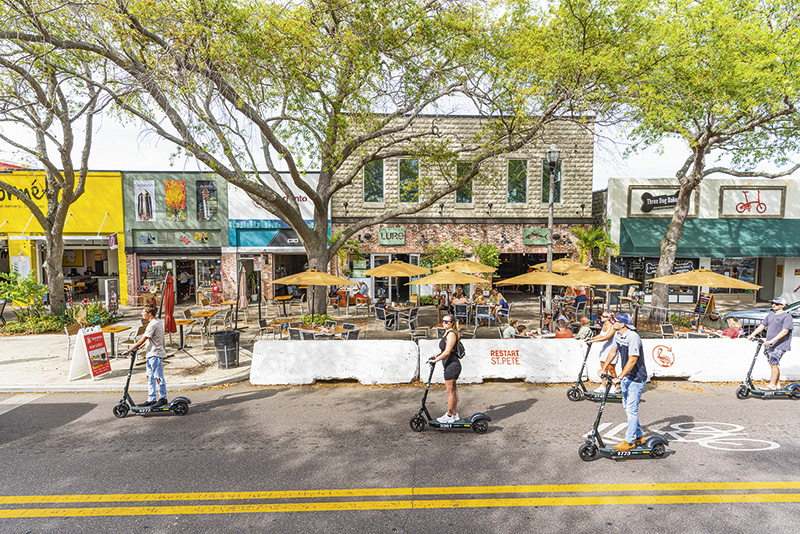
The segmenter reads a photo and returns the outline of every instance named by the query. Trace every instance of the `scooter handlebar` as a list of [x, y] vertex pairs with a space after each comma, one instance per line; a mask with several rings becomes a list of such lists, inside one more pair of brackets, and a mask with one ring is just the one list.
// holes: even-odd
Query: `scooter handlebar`
[[123, 355], [128, 356], [132, 357], [130, 358], [135, 358], [138, 351], [138, 349], [133, 349], [125, 352]]
[[601, 375], [601, 378], [604, 379], [611, 381], [616, 377], [613, 377], [612, 375], [605, 373]]

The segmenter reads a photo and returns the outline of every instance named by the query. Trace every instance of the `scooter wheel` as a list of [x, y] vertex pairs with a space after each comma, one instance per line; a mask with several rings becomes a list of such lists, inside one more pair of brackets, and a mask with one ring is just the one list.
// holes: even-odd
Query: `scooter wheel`
[[597, 457], [598, 451], [597, 447], [593, 444], [585, 443], [579, 447], [579, 455], [582, 461], [589, 462], [595, 460]]
[[662, 443], [656, 443], [653, 447], [650, 453], [649, 453], [652, 458], [662, 458], [666, 451], [666, 446]]
[[792, 399], [800, 399], [800, 387], [797, 387], [792, 390], [791, 395], [790, 395]]
[[410, 428], [415, 432], [420, 432], [424, 430], [426, 422], [424, 418], [416, 414], [410, 421]]
[[178, 402], [173, 405], [172, 410], [176, 415], [178, 415], [182, 416], [187, 414], [189, 409], [188, 405], [186, 403], [182, 402]]
[[479, 419], [473, 423], [472, 423], [471, 427], [474, 432], [479, 434], [483, 434], [487, 432], [489, 426], [487, 421], [483, 419]]
[[118, 404], [114, 406], [113, 411], [114, 416], [118, 418], [123, 418], [128, 414], [129, 410], [128, 406], [124, 404]]
[[741, 386], [737, 388], [736, 393], [736, 397], [739, 399], [745, 399], [749, 397], [750, 391], [748, 387], [744, 386]]
[[569, 388], [567, 392], [567, 398], [571, 401], [578, 401], [583, 400], [584, 396], [582, 391], [578, 387], [572, 386], [574, 387]]

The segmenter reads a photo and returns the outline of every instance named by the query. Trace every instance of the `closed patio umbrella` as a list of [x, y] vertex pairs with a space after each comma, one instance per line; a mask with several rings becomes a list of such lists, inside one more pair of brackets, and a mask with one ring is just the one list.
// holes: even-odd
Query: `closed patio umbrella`
[[177, 332], [177, 327], [174, 318], [174, 299], [173, 278], [169, 274], [164, 283], [164, 289], [162, 297], [162, 301], [164, 304], [164, 314], [165, 312], [164, 329], [165, 333], [173, 333]]

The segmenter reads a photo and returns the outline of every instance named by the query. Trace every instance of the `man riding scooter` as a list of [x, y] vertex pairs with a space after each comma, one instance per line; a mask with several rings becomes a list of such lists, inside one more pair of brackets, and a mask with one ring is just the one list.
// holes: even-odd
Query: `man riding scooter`
[[142, 319], [148, 323], [145, 332], [138, 342], [132, 346], [126, 354], [139, 349], [142, 345], [146, 345], [146, 370], [148, 382], [148, 401], [138, 406], [143, 407], [149, 406], [160, 407], [167, 404], [167, 393], [163, 370], [163, 359], [166, 355], [163, 323], [156, 317], [157, 309], [153, 303], [144, 305], [141, 312]]

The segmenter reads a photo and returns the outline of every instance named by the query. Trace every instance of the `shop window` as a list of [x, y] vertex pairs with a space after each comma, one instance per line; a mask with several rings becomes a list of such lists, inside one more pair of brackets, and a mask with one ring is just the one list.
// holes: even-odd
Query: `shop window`
[[527, 160], [508, 160], [508, 199], [508, 203], [527, 203]]
[[[456, 190], [455, 204], [471, 204], [473, 200], [473, 190], [472, 188], [473, 184], [472, 179], [464, 185]], [[468, 162], [457, 162], [456, 167], [456, 177], [459, 179], [469, 173], [472, 166], [472, 164]]]
[[[755, 283], [756, 263], [756, 258], [711, 258], [711, 263], [710, 270], [715, 273], [734, 278], [747, 282]], [[752, 290], [719, 288], [710, 288], [710, 293], [744, 293], [749, 292]]]
[[399, 202], [416, 202], [419, 200], [419, 159], [399, 159]]
[[364, 182], [363, 201], [366, 203], [380, 203], [384, 202], [384, 160], [378, 160], [367, 163], [364, 167]]
[[[551, 174], [549, 165], [547, 161], [543, 159], [542, 166], [542, 177], [541, 202], [548, 205], [550, 201], [549, 193]], [[562, 183], [561, 168], [561, 161], [559, 160], [556, 165], [553, 175], [553, 202], [557, 204], [561, 202], [561, 187]]]

